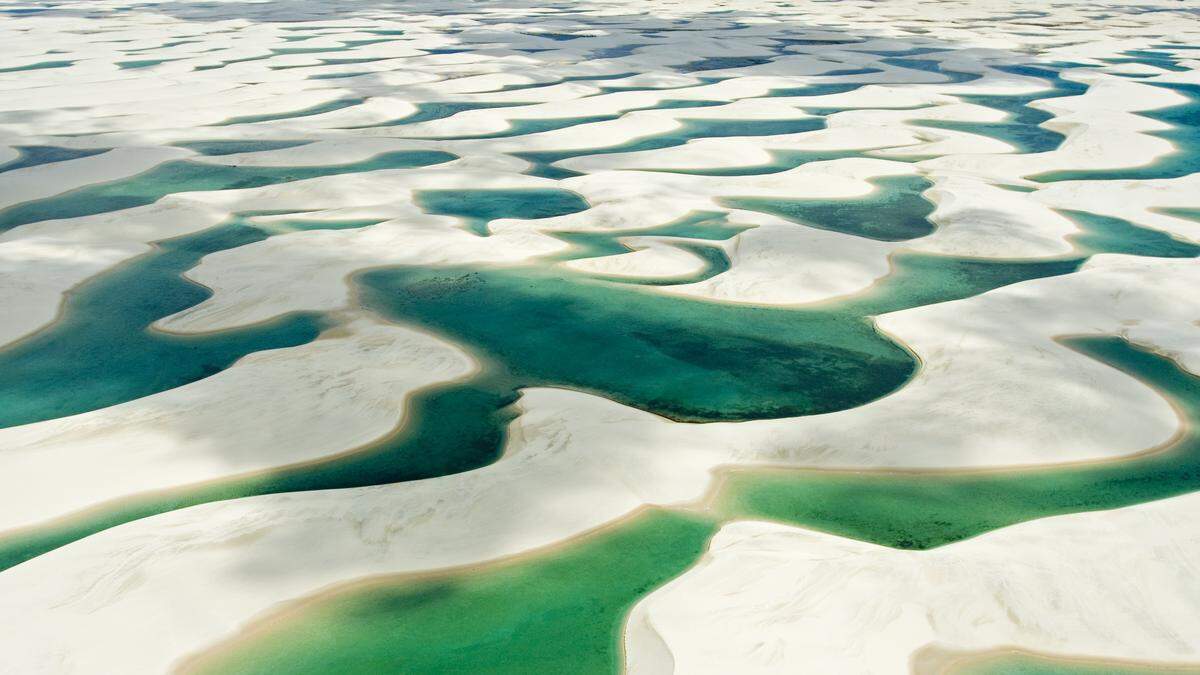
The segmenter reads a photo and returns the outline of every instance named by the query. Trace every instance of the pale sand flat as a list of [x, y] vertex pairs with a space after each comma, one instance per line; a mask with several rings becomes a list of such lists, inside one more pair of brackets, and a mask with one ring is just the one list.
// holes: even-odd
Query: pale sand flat
[[1189, 495], [1122, 509], [1060, 516], [1023, 523], [928, 551], [903, 551], [779, 524], [739, 520], [716, 533], [702, 562], [637, 604], [629, 617], [625, 642], [630, 674], [823, 672], [853, 674], [912, 673], [914, 657], [927, 645], [954, 652], [1017, 648], [1061, 656], [1196, 665], [1200, 660], [1200, 582], [1192, 572], [1200, 562], [1200, 530], [1195, 517], [1200, 496]]
[[[472, 358], [457, 348], [424, 333], [365, 318], [345, 322], [335, 331], [307, 345], [250, 354], [228, 369], [188, 385], [96, 411], [0, 430], [0, 514], [0, 532], [29, 526], [131, 494], [215, 480], [333, 456], [382, 438], [402, 422], [408, 397], [420, 389], [466, 377], [477, 368]], [[53, 475], [56, 489], [45, 490], [40, 479]]]
[[690, 276], [703, 271], [707, 265], [704, 260], [692, 253], [677, 246], [678, 242], [687, 242], [691, 240], [669, 237], [630, 237], [620, 239], [621, 243], [632, 250], [623, 254], [572, 260], [563, 263], [568, 268], [592, 274], [615, 277], [665, 279]]

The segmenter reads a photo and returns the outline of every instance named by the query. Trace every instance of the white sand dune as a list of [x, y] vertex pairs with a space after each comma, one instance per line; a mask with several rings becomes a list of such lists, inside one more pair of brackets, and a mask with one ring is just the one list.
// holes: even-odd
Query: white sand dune
[[74, 160], [24, 168], [0, 174], [0, 209], [20, 203], [44, 198], [93, 184], [114, 181], [140, 173], [164, 161], [181, 158], [192, 153], [180, 148], [139, 148], [130, 147], [114, 149], [101, 154]]
[[563, 263], [568, 268], [601, 275], [620, 277], [665, 279], [694, 275], [704, 270], [706, 266], [704, 260], [684, 249], [679, 248], [678, 244], [689, 240], [671, 237], [630, 237], [619, 240], [631, 251], [623, 254], [572, 260]]
[[628, 619], [626, 666], [631, 674], [827, 672], [869, 674], [921, 672], [921, 649], [970, 652], [1014, 648], [1072, 657], [1192, 664], [1200, 660], [1200, 583], [1191, 572], [1200, 561], [1200, 536], [1194, 519], [1200, 497], [1190, 495], [1116, 510], [1062, 516], [1020, 524], [929, 551], [903, 551], [779, 524], [745, 521], [725, 525], [712, 540], [703, 562], [639, 602]]
[[[438, 339], [416, 331], [364, 318], [351, 321], [308, 345], [249, 354], [229, 369], [197, 382], [101, 410], [0, 430], [0, 503], [0, 532], [29, 526], [132, 494], [218, 479], [323, 458], [371, 443], [401, 424], [408, 397], [422, 388], [463, 378], [476, 368], [470, 356]], [[45, 490], [40, 478], [56, 474], [56, 490]]]
[[[1105, 255], [1083, 272], [1065, 277], [1025, 282], [975, 298], [897, 313], [881, 319], [886, 330], [912, 345], [925, 363], [915, 381], [891, 396], [853, 410], [793, 420], [701, 425], [679, 424], [587, 394], [553, 389], [524, 390], [503, 459], [491, 466], [457, 475], [380, 487], [253, 497], [174, 511], [107, 530], [0, 573], [0, 590], [7, 600], [0, 614], [18, 671], [102, 669], [132, 672], [155, 671], [230, 634], [276, 604], [355, 577], [477, 563], [547, 545], [612, 521], [646, 503], [671, 504], [699, 499], [708, 488], [713, 468], [732, 463], [808, 466], [900, 467], [996, 466], [1121, 457], [1167, 441], [1179, 426], [1174, 410], [1144, 384], [1049, 341], [1055, 333], [1124, 333], [1145, 344], [1157, 333], [1139, 333], [1138, 318], [1149, 315], [1179, 333], [1196, 313], [1195, 303], [1175, 304], [1187, 294], [1160, 294], [1165, 286], [1191, 287], [1197, 268], [1179, 263]], [[1058, 318], [1048, 323], [1040, 304], [1053, 304]], [[143, 639], [148, 630], [165, 637], [149, 645]], [[1197, 352], [1177, 353], [1195, 368]], [[927, 422], [931, 409], [941, 423], [934, 430]], [[1005, 325], [1004, 335], [986, 326]]]
[[213, 226], [225, 219], [225, 214], [219, 210], [171, 196], [151, 205], [109, 214], [30, 223], [0, 235], [0, 303], [7, 318], [0, 326], [0, 346], [34, 332], [50, 323], [57, 317], [63, 293], [89, 278], [151, 250], [149, 242], [178, 236]]

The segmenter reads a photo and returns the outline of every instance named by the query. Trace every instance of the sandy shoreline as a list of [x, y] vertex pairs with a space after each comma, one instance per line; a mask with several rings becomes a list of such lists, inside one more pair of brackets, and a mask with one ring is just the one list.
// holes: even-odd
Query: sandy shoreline
[[1113, 660], [1096, 659], [1083, 655], [1073, 656], [1038, 653], [1016, 648], [1000, 648], [985, 652], [962, 654], [943, 652], [933, 648], [920, 652], [913, 660], [913, 673], [920, 675], [949, 675], [970, 673], [972, 666], [982, 665], [994, 660], [1002, 660], [1006, 657], [1014, 657], [1039, 661], [1040, 665], [1060, 664], [1098, 669], [1109, 668], [1140, 672], [1189, 673], [1200, 672], [1200, 664], [1173, 664], [1168, 662]]

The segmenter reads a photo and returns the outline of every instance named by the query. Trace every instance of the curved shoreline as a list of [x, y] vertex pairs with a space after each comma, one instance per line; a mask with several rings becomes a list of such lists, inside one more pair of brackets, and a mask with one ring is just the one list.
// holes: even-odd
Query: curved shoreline
[[[570, 550], [585, 541], [623, 527], [648, 514], [674, 510], [693, 514], [711, 523], [713, 533], [722, 524], [741, 519], [746, 516], [717, 506], [718, 496], [725, 488], [729, 468], [718, 467], [713, 470], [714, 478], [704, 496], [696, 502], [671, 509], [645, 505], [601, 526], [590, 529], [553, 544], [512, 555], [460, 567], [397, 575], [381, 575], [336, 585], [289, 603], [283, 609], [273, 609], [248, 623], [248, 627], [234, 636], [198, 654], [186, 658], [181, 667], [182, 672], [203, 672], [200, 662], [221, 663], [223, 659], [233, 658], [240, 649], [251, 648], [274, 630], [286, 626], [291, 622], [305, 620], [306, 612], [332, 599], [363, 592], [373, 588], [410, 584], [423, 579], [451, 578], [463, 574], [476, 574], [518, 564], [531, 564], [558, 551]], [[846, 473], [884, 475], [898, 472], [822, 469], [810, 472], [819, 474]], [[1130, 463], [1146, 453], [1103, 462], [1111, 464]], [[1006, 472], [1018, 476], [1031, 473], [1027, 468], [1009, 468]], [[1037, 468], [1040, 473], [1060, 471], [1071, 465]], [[623, 616], [622, 624], [628, 627], [628, 615], [634, 610], [631, 604]], [[1004, 469], [986, 468], [969, 473], [995, 473]], [[1160, 453], [1171, 450], [1167, 445], [1147, 452]], [[701, 565], [710, 553], [705, 552], [692, 567]], [[741, 470], [751, 472], [765, 470], [758, 467], [746, 467]], [[945, 475], [945, 472], [921, 472], [928, 476]], [[1044, 514], [1035, 518], [1055, 517], [1061, 514]], [[1156, 389], [1162, 395], [1174, 404], [1172, 397]], [[1001, 526], [1001, 528], [1018, 526], [1019, 522]], [[977, 536], [987, 536], [996, 530], [990, 530]], [[1098, 508], [1111, 510], [1111, 504]], [[792, 467], [791, 472], [806, 472]], [[1062, 513], [1080, 513], [1079, 509]], [[622, 637], [620, 643], [624, 647], [626, 638]], [[956, 538], [955, 543], [965, 540]]]
[[1049, 668], [1056, 664], [1069, 666], [1064, 675], [1073, 675], [1072, 667], [1079, 668], [1079, 675], [1099, 675], [1104, 672], [1113, 675], [1144, 675], [1178, 673], [1192, 674], [1200, 672], [1200, 662], [1185, 664], [1166, 662], [1103, 659], [1084, 655], [1070, 655], [1036, 652], [1016, 647], [1010, 647], [978, 652], [949, 652], [931, 648], [914, 654], [912, 665], [914, 675], [1000, 675], [1001, 671], [988, 669], [989, 663], [1014, 661], [1031, 663]]

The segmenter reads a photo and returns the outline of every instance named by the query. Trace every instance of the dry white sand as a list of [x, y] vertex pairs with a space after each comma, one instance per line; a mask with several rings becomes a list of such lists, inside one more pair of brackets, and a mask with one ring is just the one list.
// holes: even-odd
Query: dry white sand
[[1064, 656], [1193, 664], [1200, 660], [1200, 582], [1192, 571], [1200, 562], [1200, 533], [1195, 518], [1200, 496], [1190, 495], [1117, 510], [1069, 515], [1023, 523], [929, 551], [903, 551], [780, 524], [746, 521], [728, 524], [715, 535], [702, 562], [637, 604], [627, 621], [627, 667], [630, 674], [820, 672], [854, 674], [910, 673], [922, 648], [971, 652], [1010, 647]]
[[[395, 429], [404, 420], [407, 398], [422, 388], [461, 379], [475, 370], [474, 360], [459, 349], [427, 334], [365, 318], [350, 320], [307, 345], [250, 354], [226, 370], [188, 385], [88, 413], [0, 430], [0, 533], [67, 515], [123, 496], [236, 476], [322, 458], [366, 445]], [[47, 476], [55, 476], [53, 491], [44, 487]]]

